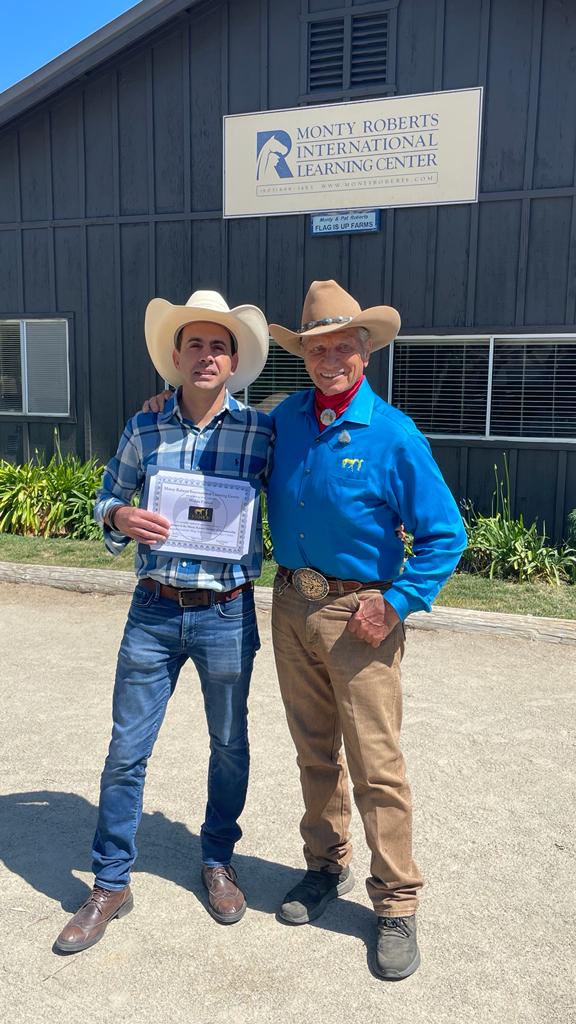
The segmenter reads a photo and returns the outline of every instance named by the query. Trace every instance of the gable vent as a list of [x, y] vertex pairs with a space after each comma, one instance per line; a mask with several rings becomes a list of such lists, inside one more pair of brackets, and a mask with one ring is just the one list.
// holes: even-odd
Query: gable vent
[[351, 48], [350, 85], [357, 88], [365, 86], [385, 85], [387, 81], [387, 70], [389, 19], [388, 11], [383, 13], [352, 17]]
[[321, 21], [310, 23], [309, 46], [309, 79], [308, 86], [310, 92], [318, 91], [337, 90], [343, 88], [344, 63], [344, 19]]

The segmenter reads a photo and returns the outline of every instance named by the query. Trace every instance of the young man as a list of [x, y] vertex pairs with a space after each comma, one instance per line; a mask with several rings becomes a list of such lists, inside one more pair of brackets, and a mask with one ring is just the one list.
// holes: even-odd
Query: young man
[[207, 810], [201, 832], [202, 880], [207, 890], [210, 914], [223, 924], [240, 920], [247, 906], [230, 861], [241, 832], [238, 821], [244, 806], [248, 779], [247, 701], [254, 656], [259, 646], [252, 581], [260, 575], [262, 548], [260, 519], [249, 563], [236, 564], [156, 552], [150, 545], [167, 540], [171, 523], [158, 513], [130, 505], [133, 496], [142, 492], [149, 467], [203, 472], [252, 482], [258, 488], [265, 476], [272, 428], [267, 415], [242, 407], [229, 393], [245, 388], [259, 375], [266, 361], [269, 335], [263, 313], [253, 305], [231, 309], [216, 292], [195, 292], [184, 307], [156, 298], [149, 304], [144, 325], [150, 355], [160, 375], [178, 388], [160, 413], [139, 413], [127, 423], [116, 455], [107, 465], [95, 510], [109, 551], [119, 553], [131, 539], [137, 540], [136, 571], [138, 578], [119, 653], [114, 693], [112, 738], [102, 777], [98, 822], [92, 851], [95, 884], [91, 895], [58, 936], [55, 947], [62, 952], [78, 952], [100, 940], [109, 922], [131, 911], [130, 873], [137, 853], [135, 839], [141, 815], [146, 765], [183, 664], [191, 658], [199, 674], [210, 738]]

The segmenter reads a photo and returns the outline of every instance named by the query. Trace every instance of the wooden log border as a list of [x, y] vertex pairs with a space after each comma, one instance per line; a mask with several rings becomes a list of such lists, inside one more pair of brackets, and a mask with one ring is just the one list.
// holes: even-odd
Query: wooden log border
[[[576, 621], [524, 615], [507, 614], [485, 611], [443, 607], [435, 607], [431, 613], [418, 612], [410, 616], [407, 621], [408, 628], [427, 630], [444, 630], [467, 633], [494, 634], [520, 639], [563, 644], [576, 645]], [[131, 593], [135, 584], [135, 576], [130, 572], [56, 566], [45, 566], [17, 563], [0, 562], [0, 582], [54, 587], [76, 592], [114, 595]], [[272, 600], [272, 588], [258, 586], [255, 590], [257, 608], [263, 611], [270, 611]]]

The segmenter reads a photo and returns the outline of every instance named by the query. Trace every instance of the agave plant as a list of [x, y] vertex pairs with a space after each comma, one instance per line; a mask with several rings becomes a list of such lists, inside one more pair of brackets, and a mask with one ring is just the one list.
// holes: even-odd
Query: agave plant
[[83, 462], [74, 454], [69, 453], [63, 458], [58, 450], [46, 467], [46, 472], [52, 505], [53, 509], [58, 509], [58, 513], [50, 523], [51, 528], [57, 522], [60, 529], [75, 539], [93, 539], [99, 537], [100, 529], [94, 521], [92, 513], [96, 492], [101, 482], [103, 467], [96, 458]]
[[56, 452], [46, 465], [37, 452], [31, 461], [22, 465], [14, 465], [5, 461], [0, 461], [0, 532], [44, 536], [70, 536], [76, 538], [93, 538], [99, 536], [99, 529], [92, 519], [92, 508], [102, 475], [103, 468], [96, 458], [83, 463], [76, 455], [70, 454], [63, 456], [56, 440]]
[[21, 466], [16, 466], [3, 460], [0, 463], [0, 531], [4, 532], [31, 535], [41, 532], [40, 527], [47, 504], [47, 489], [43, 467], [37, 462], [33, 461]]

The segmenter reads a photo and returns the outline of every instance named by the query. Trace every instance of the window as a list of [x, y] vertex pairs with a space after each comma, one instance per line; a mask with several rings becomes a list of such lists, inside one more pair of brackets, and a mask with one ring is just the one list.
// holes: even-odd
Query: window
[[68, 417], [70, 412], [68, 321], [64, 320], [25, 320], [0, 321], [0, 414]]
[[531, 338], [511, 336], [484, 338], [400, 338], [391, 347], [391, 364], [389, 401], [412, 417], [423, 433], [433, 436], [462, 436], [499, 439], [576, 439], [576, 338]]
[[396, 10], [399, 0], [386, 0], [386, 2], [367, 4], [352, 8], [348, 7], [320, 14], [309, 14], [306, 19], [307, 77], [303, 90], [305, 95], [317, 99], [319, 94], [382, 94], [394, 90]]
[[235, 395], [241, 401], [256, 407], [266, 412], [270, 411], [290, 394], [311, 387], [311, 381], [307, 373], [302, 359], [294, 356], [271, 341], [268, 357], [264, 369], [258, 378], [244, 391]]

